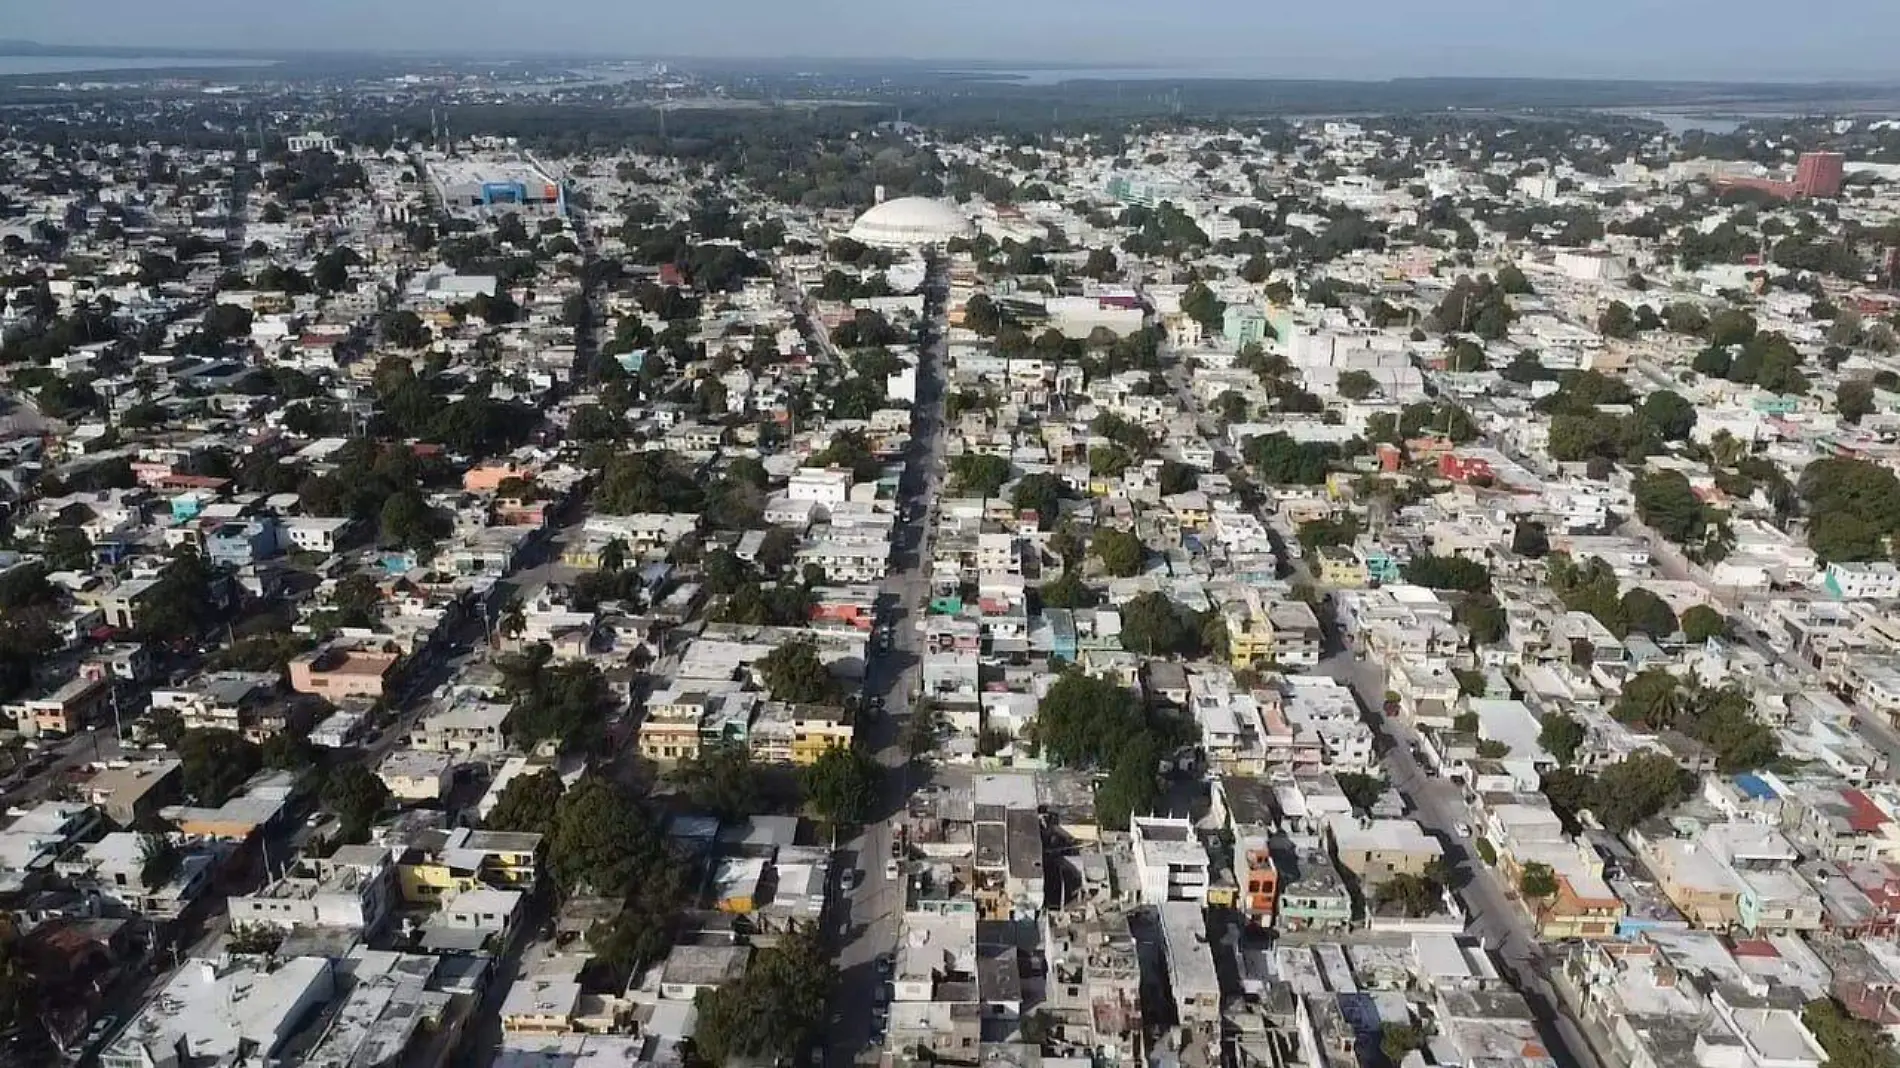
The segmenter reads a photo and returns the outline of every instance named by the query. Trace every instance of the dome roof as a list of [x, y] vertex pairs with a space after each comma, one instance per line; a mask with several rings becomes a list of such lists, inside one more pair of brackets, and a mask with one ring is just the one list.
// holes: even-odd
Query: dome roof
[[925, 245], [940, 244], [957, 237], [973, 235], [974, 229], [970, 219], [946, 202], [922, 197], [905, 197], [878, 204], [861, 215], [848, 233], [852, 239], [868, 245]]

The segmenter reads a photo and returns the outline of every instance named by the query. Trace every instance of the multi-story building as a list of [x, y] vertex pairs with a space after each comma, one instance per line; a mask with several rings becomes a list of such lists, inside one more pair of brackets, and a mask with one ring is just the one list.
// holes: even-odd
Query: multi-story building
[[522, 832], [484, 831], [459, 828], [447, 831], [427, 831], [393, 848], [401, 899], [408, 905], [434, 906], [451, 896], [482, 888], [518, 891], [532, 890], [538, 877], [542, 835]]
[[227, 902], [233, 926], [258, 925], [287, 929], [300, 926], [349, 928], [367, 933], [375, 932], [399, 897], [394, 865], [387, 850], [376, 846], [342, 846], [328, 858], [302, 856], [277, 879], [252, 894], [231, 897]]
[[354, 698], [374, 701], [384, 696], [387, 684], [395, 672], [400, 656], [395, 653], [330, 644], [292, 659], [289, 666], [291, 688], [297, 692], [321, 696], [334, 702]]
[[1135, 816], [1130, 823], [1134, 859], [1140, 890], [1140, 898], [1144, 904], [1159, 905], [1168, 902], [1188, 902], [1204, 906], [1211, 883], [1211, 864], [1206, 850], [1200, 842], [1192, 821], [1185, 819]]
[[1343, 878], [1329, 856], [1317, 843], [1289, 848], [1275, 860], [1279, 875], [1279, 892], [1277, 900], [1277, 923], [1283, 930], [1340, 930], [1350, 926], [1354, 914], [1352, 897]]

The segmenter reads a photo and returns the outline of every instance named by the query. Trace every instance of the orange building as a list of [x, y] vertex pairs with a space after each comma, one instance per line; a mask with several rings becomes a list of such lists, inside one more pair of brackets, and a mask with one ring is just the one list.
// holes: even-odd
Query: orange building
[[518, 478], [532, 482], [538, 472], [532, 467], [520, 467], [510, 464], [493, 464], [472, 468], [463, 475], [463, 488], [468, 493], [494, 493], [508, 478]]
[[1277, 867], [1264, 840], [1246, 843], [1241, 851], [1242, 861], [1242, 911], [1263, 926], [1271, 921], [1277, 904], [1278, 882]]
[[333, 701], [347, 697], [381, 698], [385, 691], [385, 685], [400, 658], [397, 654], [345, 648], [331, 645], [297, 657], [289, 663], [291, 687], [296, 692], [322, 696]]

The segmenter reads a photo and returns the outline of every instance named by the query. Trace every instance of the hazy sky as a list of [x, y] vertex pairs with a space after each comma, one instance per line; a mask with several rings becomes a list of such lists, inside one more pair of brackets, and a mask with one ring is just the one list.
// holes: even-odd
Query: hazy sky
[[964, 58], [1103, 63], [1155, 63], [1290, 77], [1443, 75], [1900, 80], [1900, 0], [1818, 0], [1792, 5], [1779, 0], [1358, 0], [1344, 3], [1247, 0], [713, 0], [290, 0], [1, 0], [0, 36], [63, 44], [340, 49], [580, 51], [634, 55]]

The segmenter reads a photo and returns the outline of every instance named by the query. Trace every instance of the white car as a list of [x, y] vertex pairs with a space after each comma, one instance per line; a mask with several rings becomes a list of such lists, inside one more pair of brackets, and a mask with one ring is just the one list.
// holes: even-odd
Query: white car
[[889, 859], [885, 866], [885, 876], [887, 880], [894, 881], [900, 879], [900, 866], [898, 860], [894, 859]]
[[1455, 831], [1460, 838], [1468, 839], [1472, 837], [1472, 829], [1469, 823], [1461, 821], [1455, 824]]

